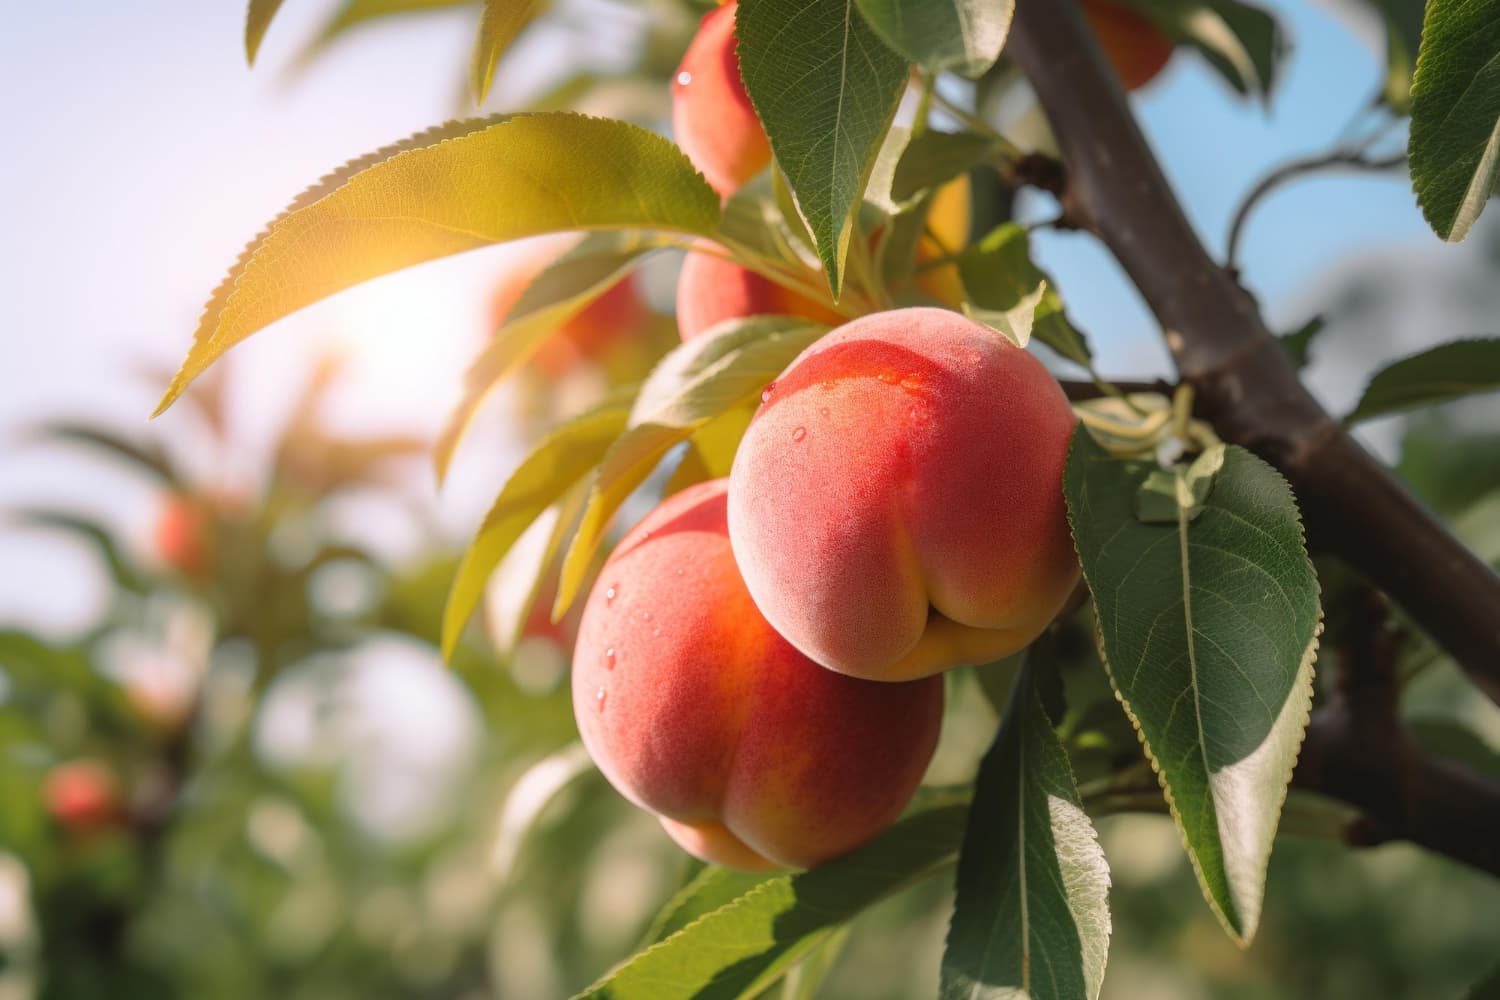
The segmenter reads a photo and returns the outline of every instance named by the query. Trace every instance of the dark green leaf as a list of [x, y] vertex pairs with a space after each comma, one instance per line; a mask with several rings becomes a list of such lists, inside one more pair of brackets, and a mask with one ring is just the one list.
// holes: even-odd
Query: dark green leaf
[[1500, 964], [1498, 964], [1485, 975], [1482, 979], [1474, 984], [1466, 995], [1466, 1000], [1500, 1000]]
[[1101, 647], [1114, 684], [1154, 763], [1206, 896], [1234, 939], [1248, 942], [1257, 926], [1271, 845], [1310, 707], [1319, 618], [1318, 583], [1304, 547], [1298, 511], [1288, 486], [1275, 470], [1242, 448], [1231, 446], [1198, 518], [1171, 525], [1148, 525], [1135, 518], [1134, 497], [1156, 463], [1115, 460], [1085, 432], [1076, 432], [1064, 480], [1070, 519], [1086, 579], [1094, 597]]
[[1133, 0], [1133, 4], [1149, 17], [1174, 41], [1194, 47], [1237, 92], [1268, 98], [1273, 88], [1277, 66], [1286, 48], [1278, 21], [1268, 12], [1257, 6], [1232, 0]]
[[1014, 10], [1014, 0], [857, 0], [859, 8], [869, 23], [889, 46], [912, 61], [934, 72], [948, 70], [973, 78], [983, 74], [996, 60], [1007, 36]]
[[1030, 260], [1028, 237], [1024, 228], [1014, 223], [1003, 223], [957, 258], [969, 302], [981, 313], [1009, 315], [1032, 299], [1034, 312], [1030, 334], [1064, 357], [1086, 367], [1092, 364], [1091, 351], [1085, 337], [1067, 320], [1061, 301], [1047, 275]]
[[1277, 336], [1278, 341], [1289, 357], [1294, 365], [1299, 371], [1309, 364], [1311, 357], [1311, 347], [1314, 340], [1326, 325], [1322, 316], [1315, 316], [1297, 330]]
[[1454, 719], [1435, 717], [1418, 717], [1407, 721], [1407, 727], [1419, 743], [1430, 752], [1462, 765], [1492, 780], [1500, 781], [1500, 750], [1492, 746], [1471, 729]]
[[1070, 1000], [1097, 997], [1102, 982], [1110, 932], [1108, 869], [1089, 817], [1084, 813], [1069, 763], [1035, 686], [1036, 665], [1029, 663], [1020, 671], [1002, 725], [980, 768], [958, 870], [956, 901], [943, 961], [942, 996], [947, 1000], [995, 999]]
[[878, 150], [895, 113], [907, 78], [908, 64], [880, 41], [850, 0], [743, 0], [737, 11], [738, 52], [745, 86], [768, 136], [774, 155], [794, 194], [836, 300], [842, 290], [843, 266], [851, 237], [854, 212], [860, 203]]
[[140, 591], [144, 589], [140, 578], [132, 564], [120, 550], [113, 535], [101, 525], [89, 519], [56, 511], [36, 509], [19, 509], [8, 513], [18, 524], [55, 530], [78, 536], [93, 546], [104, 561], [111, 578], [117, 586], [125, 590]]
[[209, 300], [187, 357], [157, 411], [169, 406], [190, 381], [228, 349], [275, 320], [356, 284], [415, 264], [497, 243], [550, 232], [638, 228], [712, 236], [719, 217], [719, 199], [676, 146], [636, 125], [566, 113], [539, 113], [472, 120], [436, 128], [349, 164], [300, 197], [250, 245]]
[[59, 420], [38, 425], [26, 435], [39, 441], [77, 444], [120, 460], [137, 471], [147, 474], [161, 485], [173, 489], [182, 489], [184, 486], [170, 460], [160, 446], [154, 443], [133, 441], [105, 429], [84, 424]]
[[1425, 218], [1440, 237], [1455, 242], [1464, 239], [1500, 179], [1500, 0], [1429, 0], [1412, 88], [1409, 160], [1414, 189]]
[[962, 836], [966, 807], [956, 806], [930, 810], [907, 818], [863, 848], [806, 873], [775, 876], [640, 953], [579, 996], [593, 998], [649, 998], [655, 1000], [738, 998], [764, 987], [835, 928], [879, 900], [954, 863]]
[[913, 137], [903, 151], [894, 171], [891, 195], [896, 202], [905, 202], [925, 190], [935, 190], [974, 167], [993, 158], [999, 150], [993, 139], [971, 133], [951, 133], [930, 129]]
[[1356, 407], [1344, 420], [1351, 424], [1417, 406], [1444, 402], [1467, 395], [1500, 389], [1500, 339], [1475, 339], [1447, 343], [1393, 363], [1372, 377]]

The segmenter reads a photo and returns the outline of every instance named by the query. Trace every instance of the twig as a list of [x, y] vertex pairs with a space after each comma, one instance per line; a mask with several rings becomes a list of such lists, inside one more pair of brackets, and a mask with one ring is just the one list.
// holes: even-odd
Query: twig
[[1340, 150], [1333, 152], [1291, 161], [1266, 174], [1245, 196], [1235, 214], [1228, 235], [1225, 267], [1233, 271], [1238, 271], [1239, 247], [1250, 214], [1264, 197], [1283, 184], [1298, 177], [1334, 167], [1341, 167], [1372, 171], [1386, 170], [1403, 164], [1406, 160], [1405, 151], [1378, 159], [1370, 159], [1364, 150]]

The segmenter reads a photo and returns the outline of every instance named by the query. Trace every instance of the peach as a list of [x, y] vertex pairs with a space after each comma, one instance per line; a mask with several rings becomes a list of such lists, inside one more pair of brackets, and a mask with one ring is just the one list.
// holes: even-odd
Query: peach
[[203, 499], [178, 492], [167, 495], [158, 511], [154, 528], [154, 541], [157, 555], [167, 566], [186, 577], [201, 579], [211, 574], [213, 568], [212, 537], [212, 518], [210, 509]]
[[45, 811], [64, 829], [80, 833], [95, 831], [115, 825], [124, 819], [124, 810], [119, 788], [112, 771], [100, 761], [86, 758], [58, 764], [49, 771], [43, 780], [42, 795]]
[[1173, 43], [1148, 18], [1127, 6], [1108, 0], [1084, 0], [1082, 10], [1107, 57], [1126, 90], [1136, 90], [1151, 81], [1165, 66], [1173, 52]]
[[[559, 378], [586, 362], [598, 363], [624, 338], [643, 327], [648, 319], [648, 312], [631, 279], [625, 278], [615, 284], [573, 316], [541, 344], [531, 362], [537, 370], [551, 378]], [[492, 293], [489, 315], [491, 330], [498, 329], [505, 321], [525, 291], [553, 259], [543, 255], [505, 272]]]
[[573, 666], [573, 707], [583, 742], [602, 772], [625, 797], [657, 815], [671, 838], [701, 859], [737, 868], [810, 867], [858, 847], [894, 821], [910, 799], [935, 748], [944, 701], [940, 677], [895, 686], [858, 680], [823, 669], [797, 652], [760, 616], [735, 566], [726, 529], [727, 479], [694, 485], [668, 498], [625, 536], [604, 566], [584, 610]]
[[[831, 325], [839, 324], [844, 318], [829, 304], [801, 295], [727, 259], [707, 252], [690, 252], [685, 257], [678, 280], [676, 306], [679, 333], [686, 342], [722, 321], [763, 314], [778, 314], [800, 316]], [[817, 272], [808, 271], [808, 282], [815, 285], [823, 280]]]
[[926, 233], [919, 239], [916, 256], [917, 266], [914, 282], [921, 291], [947, 306], [958, 308], [966, 297], [959, 268], [956, 262], [935, 263], [957, 254], [967, 246], [970, 232], [971, 190], [968, 176], [960, 176], [939, 188], [933, 195], [926, 222]]
[[733, 463], [729, 501], [730, 535], [736, 560], [759, 609], [782, 635], [809, 657], [832, 670], [871, 680], [904, 681], [960, 665], [986, 662], [1020, 650], [1037, 636], [1062, 607], [1079, 575], [1064, 510], [1062, 475], [1075, 418], [1060, 387], [1040, 362], [996, 333], [956, 313], [932, 308], [911, 308], [873, 314], [844, 325], [806, 349], [766, 391]]
[[675, 141], [721, 197], [726, 198], [769, 164], [772, 155], [769, 143], [744, 86], [736, 52], [735, 25], [736, 3], [728, 3], [707, 13], [687, 49], [672, 83], [672, 125]]

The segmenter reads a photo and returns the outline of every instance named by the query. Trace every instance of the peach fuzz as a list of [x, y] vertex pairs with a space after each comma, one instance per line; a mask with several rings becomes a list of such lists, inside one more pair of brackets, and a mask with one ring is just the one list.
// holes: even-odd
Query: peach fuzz
[[744, 86], [736, 50], [735, 25], [736, 3], [728, 3], [707, 13], [687, 49], [672, 83], [672, 128], [675, 141], [720, 196], [726, 198], [771, 162], [771, 148]]
[[[678, 279], [676, 298], [676, 310], [679, 333], [684, 341], [690, 340], [720, 322], [762, 314], [777, 314], [799, 316], [830, 325], [836, 325], [845, 319], [832, 306], [792, 291], [755, 272], [714, 254], [703, 252], [689, 252], [685, 257]], [[815, 271], [807, 271], [809, 282], [822, 282], [822, 276]]]
[[1169, 60], [1173, 50], [1173, 44], [1156, 25], [1136, 10], [1111, 0], [1083, 0], [1082, 11], [1126, 91], [1138, 90], [1158, 75]]
[[692, 486], [668, 498], [627, 534], [605, 564], [584, 610], [573, 666], [573, 707], [583, 742], [604, 775], [629, 800], [658, 815], [669, 836], [703, 860], [749, 870], [811, 867], [858, 847], [892, 824], [911, 798], [936, 745], [944, 700], [940, 677], [900, 685], [874, 684], [827, 671], [798, 653], [760, 616], [735, 567], [726, 527], [727, 479]]
[[766, 391], [737, 453], [730, 477], [729, 524], [735, 557], [758, 607], [777, 630], [809, 657], [837, 672], [874, 680], [903, 681], [1008, 655], [1030, 643], [1059, 611], [1079, 576], [1064, 509], [1062, 476], [1075, 417], [1059, 385], [1040, 362], [993, 331], [955, 313], [933, 308], [911, 308], [872, 314], [840, 327], [804, 351]]

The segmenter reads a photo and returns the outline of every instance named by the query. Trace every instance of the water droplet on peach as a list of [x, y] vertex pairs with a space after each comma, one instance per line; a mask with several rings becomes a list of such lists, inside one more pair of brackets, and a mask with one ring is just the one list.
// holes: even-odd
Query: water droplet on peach
[[605, 688], [601, 686], [596, 690], [595, 698], [598, 710], [602, 712], [604, 709], [607, 695]]
[[796, 442], [802, 441], [805, 437], [807, 432], [805, 427], [799, 426], [792, 432], [792, 439]]
[[777, 383], [773, 381], [764, 388], [761, 394], [761, 401], [763, 404], [769, 402], [775, 390]]
[[610, 670], [614, 669], [616, 662], [616, 650], [612, 647], [608, 647], [604, 654], [604, 664], [606, 669]]
[[826, 418], [830, 415], [830, 411], [828, 407], [821, 407], [820, 410], [820, 415], [825, 418]]
[[680, 86], [685, 87], [691, 84], [693, 78], [691, 73], [685, 70], [678, 73], [676, 79], [676, 83]]
[[607, 589], [605, 593], [606, 605], [612, 604], [618, 595], [618, 584], [612, 584]]

